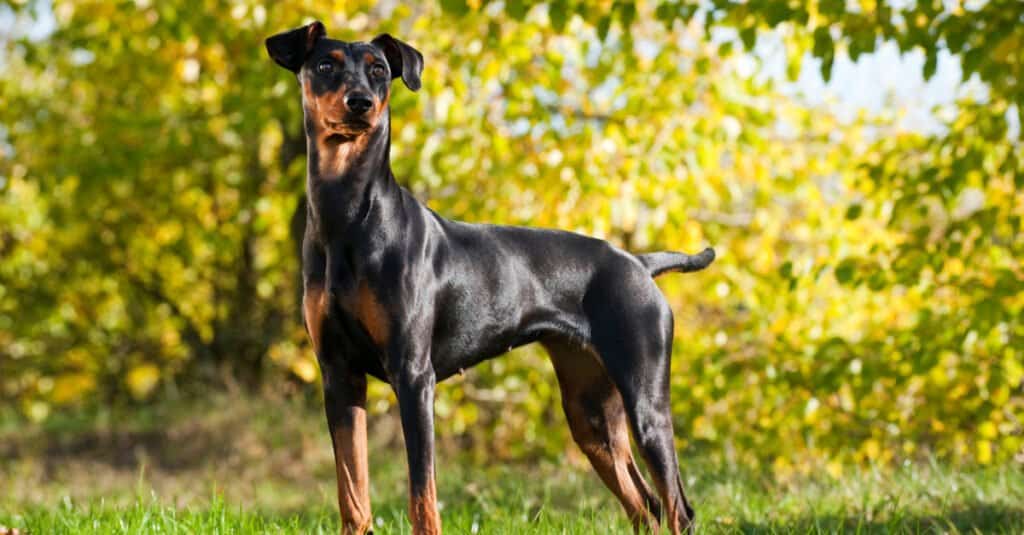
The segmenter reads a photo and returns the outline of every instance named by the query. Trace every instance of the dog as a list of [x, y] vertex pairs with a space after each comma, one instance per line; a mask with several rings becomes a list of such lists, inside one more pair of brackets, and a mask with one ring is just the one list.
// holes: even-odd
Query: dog
[[[412, 91], [420, 89], [424, 60], [419, 50], [385, 33], [368, 42], [344, 42], [328, 38], [323, 24], [317, 22], [269, 37], [265, 45], [272, 60], [295, 74], [301, 87], [308, 156], [306, 229], [302, 245], [303, 318], [321, 370], [327, 419], [334, 450], [343, 533], [365, 533], [372, 530], [366, 436], [367, 375], [389, 383], [397, 396], [409, 472], [409, 516], [415, 534], [440, 534], [435, 485], [433, 407], [436, 383], [518, 346], [538, 341], [547, 349], [554, 366], [571, 434], [605, 484], [617, 496], [637, 532], [666, 526], [674, 533], [691, 530], [695, 514], [684, 493], [676, 458], [669, 394], [673, 312], [652, 278], [666, 272], [689, 272], [706, 268], [716, 256], [710, 247], [695, 255], [667, 251], [633, 255], [598, 239], [564, 231], [465, 223], [445, 219], [426, 207], [398, 184], [390, 168], [390, 90], [395, 77]], [[630, 430], [645, 461], [656, 490], [646, 483], [630, 451]]]

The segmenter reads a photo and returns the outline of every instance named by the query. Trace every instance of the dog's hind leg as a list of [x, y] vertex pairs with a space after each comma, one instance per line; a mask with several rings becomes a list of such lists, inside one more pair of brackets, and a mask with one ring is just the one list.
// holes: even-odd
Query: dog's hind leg
[[566, 340], [548, 339], [543, 344], [551, 356], [561, 389], [563, 406], [573, 437], [607, 487], [617, 496], [631, 521], [635, 531], [657, 532], [661, 507], [659, 501], [642, 476], [634, 460], [630, 447], [627, 419], [621, 397], [592, 351]]
[[592, 342], [611, 381], [619, 392], [639, 450], [645, 461], [664, 508], [663, 522], [673, 534], [693, 530], [694, 512], [684, 493], [674, 445], [674, 435], [670, 401], [670, 363], [673, 334], [673, 314], [657, 287], [649, 277], [618, 276], [612, 283], [598, 284], [583, 304], [591, 326]]

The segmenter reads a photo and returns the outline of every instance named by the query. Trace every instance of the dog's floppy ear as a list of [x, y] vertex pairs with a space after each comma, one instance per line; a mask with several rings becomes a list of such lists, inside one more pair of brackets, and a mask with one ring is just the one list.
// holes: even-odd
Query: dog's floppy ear
[[298, 73], [317, 40], [327, 34], [322, 22], [316, 21], [308, 25], [274, 35], [266, 39], [266, 48], [271, 58], [281, 66], [293, 72]]
[[373, 38], [372, 43], [383, 51], [388, 62], [393, 78], [401, 77], [404, 83], [410, 90], [417, 91], [421, 86], [421, 75], [423, 68], [423, 57], [421, 53], [411, 46], [385, 33]]

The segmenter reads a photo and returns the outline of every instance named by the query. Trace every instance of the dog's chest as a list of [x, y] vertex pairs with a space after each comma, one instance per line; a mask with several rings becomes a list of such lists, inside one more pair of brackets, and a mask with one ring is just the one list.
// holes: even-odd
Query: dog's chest
[[359, 325], [377, 347], [383, 349], [387, 346], [391, 329], [391, 317], [379, 296], [366, 281], [360, 281], [350, 286], [331, 293], [335, 296], [337, 310]]

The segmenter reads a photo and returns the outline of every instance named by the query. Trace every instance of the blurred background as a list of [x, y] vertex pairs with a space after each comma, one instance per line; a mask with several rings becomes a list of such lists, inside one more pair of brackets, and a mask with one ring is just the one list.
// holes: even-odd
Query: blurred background
[[[0, 3], [0, 415], [5, 460], [45, 451], [67, 456], [92, 447], [134, 467], [150, 442], [197, 445], [200, 430], [221, 449], [224, 430], [308, 424], [278, 442], [304, 441], [329, 463], [329, 443], [321, 417], [319, 373], [301, 322], [296, 227], [302, 214], [305, 160], [298, 84], [265, 56], [263, 39], [319, 18], [337, 40], [367, 40], [385, 30], [416, 46], [426, 57], [422, 91], [394, 85], [392, 162], [399, 181], [437, 212], [454, 219], [568, 229], [603, 238], [632, 251], [717, 249], [720, 258], [705, 272], [659, 278], [677, 318], [672, 384], [673, 415], [682, 456], [760, 470], [782, 479], [816, 470], [837, 477], [850, 465], [888, 466], [936, 458], [945, 463], [1019, 465], [1024, 454], [1024, 236], [1020, 225], [1024, 210], [1024, 3], [1014, 0], [627, 1], [448, 1], [415, 3], [342, 1], [20, 1]], [[528, 346], [440, 385], [436, 411], [440, 447], [476, 461], [579, 458], [564, 422], [552, 369], [541, 349]], [[381, 449], [401, 444], [390, 387], [371, 383], [370, 434]], [[178, 448], [168, 471], [206, 452]], [[100, 429], [68, 443], [69, 428]], [[185, 423], [168, 432], [167, 414], [181, 414]], [[275, 450], [258, 444], [254, 457]]]

